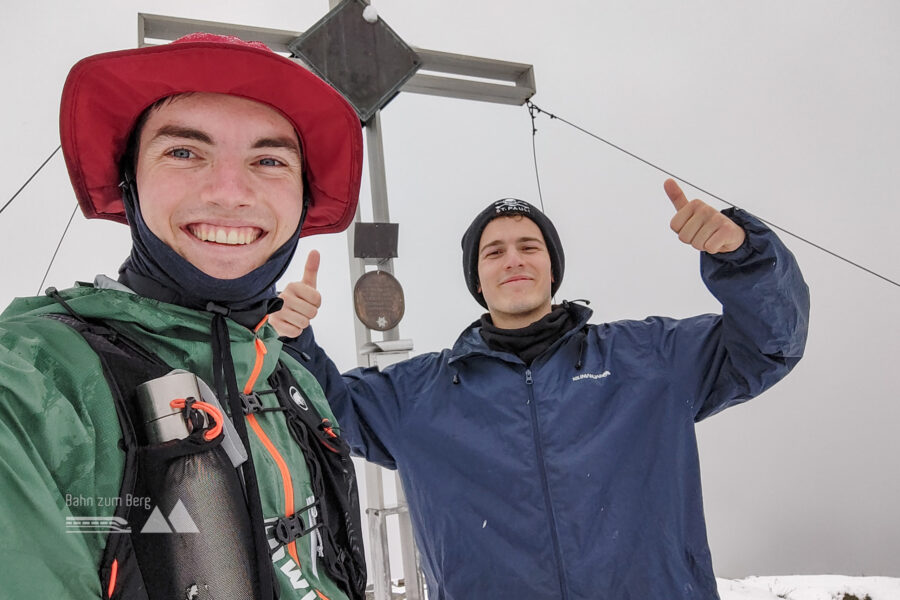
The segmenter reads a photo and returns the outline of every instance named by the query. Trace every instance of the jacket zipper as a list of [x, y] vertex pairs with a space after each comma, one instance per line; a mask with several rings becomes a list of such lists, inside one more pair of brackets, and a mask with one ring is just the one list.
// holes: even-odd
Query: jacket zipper
[[[246, 416], [248, 423], [273, 460], [276, 464], [281, 475], [284, 493], [285, 516], [290, 517], [295, 514], [294, 495], [294, 490], [291, 472], [284, 459], [264, 430], [254, 414], [250, 414]], [[256, 354], [254, 366], [250, 376], [244, 387], [243, 393], [250, 394], [261, 372], [267, 349], [264, 342], [257, 336], [254, 340]], [[297, 550], [297, 541], [293, 540], [287, 544], [287, 552], [296, 565], [298, 569], [302, 569]], [[330, 600], [327, 596], [317, 589], [313, 589], [320, 600]], [[267, 321], [267, 316], [254, 329], [255, 334]], [[310, 593], [303, 597], [308, 597]]]
[[566, 579], [563, 564], [556, 521], [552, 503], [541, 441], [540, 429], [535, 401], [532, 371], [526, 368], [525, 375], [525, 382], [527, 386], [532, 419], [532, 427], [538, 466], [544, 493], [545, 503], [549, 521], [554, 553], [556, 559], [561, 593], [560, 600], [566, 600], [568, 596]]
[[[284, 508], [285, 516], [289, 517], [294, 514], [294, 493], [291, 473], [284, 459], [271, 440], [262, 428], [255, 414], [247, 414], [246, 419], [249, 427], [256, 435], [276, 465], [281, 476], [284, 495]], [[256, 354], [256, 358], [252, 372], [243, 389], [244, 394], [251, 393], [263, 366], [263, 358], [267, 351], [264, 343], [258, 337], [254, 339]], [[296, 546], [296, 540], [292, 540], [287, 546], [288, 553], [295, 562], [299, 569], [300, 563]]]

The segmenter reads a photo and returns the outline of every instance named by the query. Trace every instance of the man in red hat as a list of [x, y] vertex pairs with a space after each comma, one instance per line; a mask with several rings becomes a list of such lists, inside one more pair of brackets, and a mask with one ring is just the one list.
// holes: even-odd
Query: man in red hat
[[[128, 223], [134, 244], [116, 279], [99, 275], [93, 284], [15, 301], [0, 317], [0, 470], [3, 591], [10, 597], [76, 598], [363, 599], [365, 583], [355, 484], [347, 445], [332, 427], [333, 416], [314, 373], [286, 354], [267, 318], [279, 306], [274, 285], [287, 268], [302, 235], [343, 231], [356, 211], [362, 158], [360, 123], [354, 111], [338, 93], [301, 66], [257, 43], [224, 36], [194, 34], [167, 45], [90, 56], [73, 66], [62, 93], [60, 127], [62, 146], [73, 187], [85, 216]], [[312, 370], [318, 360], [300, 358]]]
[[[333, 367], [323, 366], [329, 401], [355, 454], [398, 472], [404, 486], [429, 593], [444, 600], [468, 598], [716, 600], [718, 596], [704, 521], [695, 423], [763, 392], [787, 374], [803, 356], [808, 326], [809, 293], [793, 255], [762, 222], [740, 209], [719, 212], [699, 200], [689, 201], [673, 179], [663, 184], [676, 212], [670, 224], [680, 240], [699, 250], [703, 281], [723, 306], [723, 312], [677, 320], [660, 316], [590, 325], [591, 309], [573, 302], [552, 303], [565, 271], [563, 246], [552, 222], [535, 206], [511, 197], [490, 204], [475, 217], [462, 238], [463, 274], [468, 291], [487, 312], [463, 331], [452, 348], [418, 356], [383, 369], [357, 369], [341, 377]], [[325, 360], [306, 325], [319, 296], [308, 279], [285, 288], [286, 305], [276, 320], [283, 334], [302, 336], [289, 342], [291, 349]]]

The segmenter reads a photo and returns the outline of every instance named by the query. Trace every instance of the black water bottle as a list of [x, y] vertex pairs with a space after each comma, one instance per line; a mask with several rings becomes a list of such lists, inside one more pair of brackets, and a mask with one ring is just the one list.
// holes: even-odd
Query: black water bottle
[[150, 600], [189, 599], [193, 600], [256, 599], [260, 598], [259, 569], [255, 557], [252, 527], [239, 476], [222, 444], [224, 417], [217, 407], [202, 401], [196, 376], [186, 372], [175, 372], [139, 385], [137, 394], [147, 444], [139, 449], [138, 474], [144, 480], [139, 488], [149, 499], [144, 521], [132, 525], [135, 549]]

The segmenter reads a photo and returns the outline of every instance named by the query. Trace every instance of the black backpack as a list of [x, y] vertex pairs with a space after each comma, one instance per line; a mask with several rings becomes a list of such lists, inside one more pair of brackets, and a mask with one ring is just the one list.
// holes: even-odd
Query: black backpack
[[[203, 435], [206, 429], [196, 429], [185, 439], [154, 445], [147, 444], [136, 402], [136, 388], [142, 383], [171, 373], [172, 367], [107, 324], [72, 314], [50, 314], [45, 316], [62, 322], [76, 330], [98, 355], [113, 397], [123, 437], [119, 445], [125, 454], [124, 473], [112, 520], [122, 531], [110, 531], [100, 564], [99, 575], [105, 598], [148, 600], [159, 598], [277, 598], [278, 588], [262, 515], [252, 518], [248, 492], [257, 493], [255, 486], [244, 486], [222, 445], [223, 433], [208, 441]], [[274, 538], [281, 547], [317, 530], [322, 538], [321, 559], [329, 576], [352, 600], [364, 600], [366, 576], [355, 474], [347, 445], [327, 419], [323, 419], [282, 361], [268, 379], [280, 406], [265, 408], [258, 394], [240, 395], [245, 415], [269, 410], [283, 412], [293, 439], [302, 448], [316, 501], [317, 524], [305, 524], [300, 514], [311, 507], [305, 507], [271, 525]], [[163, 536], [152, 526], [160, 511], [175, 520], [172, 503], [176, 499], [183, 505], [179, 507], [203, 533], [172, 531]], [[190, 559], [169, 561], [160, 558], [168, 555]], [[209, 510], [209, 498], [215, 498], [215, 511]], [[215, 551], [224, 548], [223, 560]]]

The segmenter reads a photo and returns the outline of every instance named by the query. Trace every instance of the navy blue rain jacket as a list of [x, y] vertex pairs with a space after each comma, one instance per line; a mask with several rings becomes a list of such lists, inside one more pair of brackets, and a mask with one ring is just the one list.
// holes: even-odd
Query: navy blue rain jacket
[[487, 348], [475, 323], [465, 330], [451, 350], [422, 355], [384, 369], [356, 370], [346, 375], [347, 391], [328, 395], [342, 431], [357, 454], [400, 473], [407, 496], [431, 600], [510, 599], [708, 600], [718, 598], [705, 529], [694, 422], [761, 393], [788, 373], [802, 355], [807, 335], [809, 295], [793, 256], [763, 224], [739, 210], [726, 212], [748, 232], [746, 243], [732, 253], [701, 256], [702, 279], [723, 306], [723, 315], [704, 315], [681, 320], [660, 317], [587, 326], [591, 311], [575, 304], [581, 322], [528, 366], [515, 356]]

